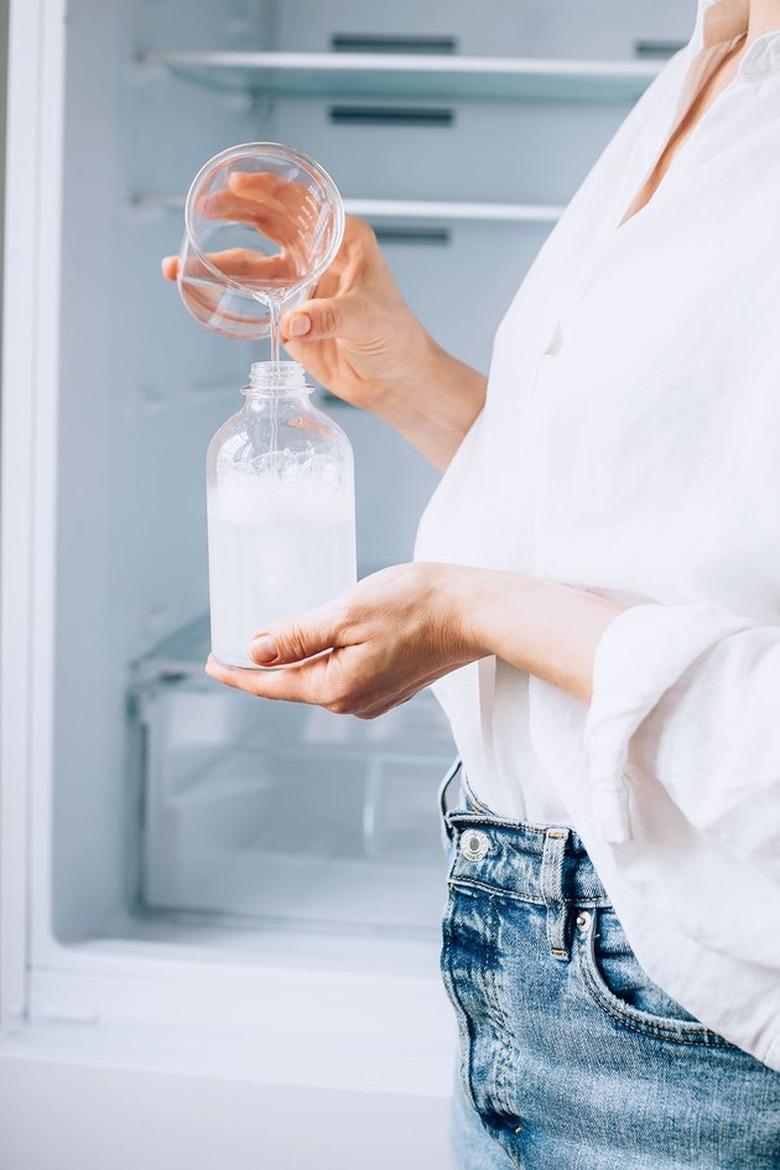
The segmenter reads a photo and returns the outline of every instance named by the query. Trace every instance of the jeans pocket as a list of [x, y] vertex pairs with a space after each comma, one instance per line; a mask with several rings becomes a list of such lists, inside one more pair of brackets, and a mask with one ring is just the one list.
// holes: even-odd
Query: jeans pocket
[[683, 1045], [734, 1048], [724, 1038], [707, 1028], [647, 976], [635, 956], [615, 914], [611, 909], [596, 909], [590, 913], [590, 920], [585, 929], [578, 931], [575, 945], [577, 965], [584, 989], [598, 1008], [616, 1024], [656, 1039]]

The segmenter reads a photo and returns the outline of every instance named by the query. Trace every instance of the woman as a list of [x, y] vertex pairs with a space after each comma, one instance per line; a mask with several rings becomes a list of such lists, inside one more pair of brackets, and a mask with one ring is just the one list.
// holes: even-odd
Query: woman
[[640, 100], [548, 239], [498, 329], [489, 380], [440, 350], [403, 303], [366, 224], [350, 219], [340, 255], [309, 301], [282, 320], [286, 349], [335, 394], [386, 419], [445, 472], [420, 525], [414, 563], [376, 573], [325, 607], [259, 633], [250, 651], [258, 664], [292, 664], [330, 647], [333, 653], [284, 672], [241, 672], [208, 662], [211, 677], [264, 697], [306, 702], [372, 719], [432, 682], [449, 714], [464, 766], [462, 808], [443, 811], [453, 849], [441, 965], [462, 1032], [453, 1142], [461, 1168], [751, 1168], [780, 1164], [780, 592], [780, 0], [702, 0], [694, 36]]

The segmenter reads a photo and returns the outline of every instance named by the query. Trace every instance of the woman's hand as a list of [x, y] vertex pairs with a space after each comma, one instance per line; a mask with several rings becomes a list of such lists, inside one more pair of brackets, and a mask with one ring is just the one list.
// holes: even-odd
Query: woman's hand
[[[359, 218], [347, 215], [343, 241], [335, 260], [317, 282], [312, 298], [281, 318], [282, 342], [292, 358], [300, 362], [324, 387], [351, 404], [371, 410], [397, 429], [439, 467], [445, 466], [483, 405], [486, 377], [445, 352], [432, 338], [404, 300], [388, 268], [371, 227]], [[290, 238], [290, 227], [300, 195], [299, 186], [266, 174], [231, 174], [228, 186], [210, 195], [202, 213], [254, 225], [260, 233], [279, 244], [279, 252], [271, 256], [240, 247], [210, 254], [211, 261], [227, 275], [261, 281], [264, 274], [300, 276], [295, 236]], [[178, 257], [168, 256], [162, 262], [162, 274], [171, 281], [178, 279]]]
[[[261, 666], [302, 663], [279, 671], [256, 671], [225, 667], [210, 658], [205, 671], [214, 679], [262, 697], [312, 703], [338, 713], [349, 713], [368, 720], [384, 713], [450, 671], [485, 654], [466, 620], [465, 596], [471, 571], [457, 566], [421, 563], [396, 565], [363, 579], [356, 587], [315, 611], [275, 625], [252, 641], [249, 655]], [[325, 650], [331, 652], [306, 662], [300, 661]]]
[[[281, 317], [282, 341], [293, 359], [301, 362], [322, 385], [350, 403], [370, 409], [380, 394], [409, 379], [416, 367], [429, 361], [438, 349], [404, 300], [386, 264], [371, 226], [357, 217], [346, 216], [344, 237], [336, 258], [316, 284], [311, 300]], [[301, 258], [296, 255], [296, 238], [290, 227], [298, 228], [297, 206], [301, 198], [301, 186], [264, 173], [236, 173], [230, 176], [229, 185], [210, 195], [200, 211], [204, 216], [247, 223], [279, 245], [279, 252], [270, 257], [243, 247], [212, 254], [209, 259], [227, 275], [261, 281], [264, 273], [277, 277], [289, 270], [289, 280], [300, 279]], [[162, 262], [162, 274], [169, 280], [178, 278], [178, 257], [168, 256]]]
[[596, 648], [604, 629], [626, 606], [601, 595], [549, 581], [510, 572], [434, 563], [416, 563], [395, 566], [363, 579], [358, 585], [319, 609], [274, 626], [254, 638], [249, 654], [260, 666], [288, 665], [283, 671], [256, 671], [225, 667], [210, 658], [205, 670], [213, 679], [262, 697], [312, 703], [336, 712], [372, 719], [410, 698], [420, 689], [460, 666], [491, 654], [589, 702]]
[[299, 361], [326, 389], [357, 406], [373, 409], [381, 397], [395, 392], [400, 385], [416, 383], [421, 369], [432, 367], [443, 353], [404, 300], [384, 258], [372, 228], [362, 219], [347, 215], [343, 241], [337, 257], [317, 283], [310, 300], [281, 317], [282, 342], [293, 359]]

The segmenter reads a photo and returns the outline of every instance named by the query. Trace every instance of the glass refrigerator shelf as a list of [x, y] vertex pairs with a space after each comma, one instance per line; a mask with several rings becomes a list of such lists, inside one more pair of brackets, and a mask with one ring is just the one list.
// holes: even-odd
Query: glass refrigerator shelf
[[216, 52], [151, 52], [140, 59], [138, 67], [145, 71], [163, 70], [173, 77], [216, 90], [285, 98], [336, 99], [386, 99], [463, 102], [505, 102], [528, 101], [573, 103], [624, 104], [635, 102], [662, 68], [664, 59], [610, 60], [584, 60], [572, 58], [515, 58], [366, 53]]

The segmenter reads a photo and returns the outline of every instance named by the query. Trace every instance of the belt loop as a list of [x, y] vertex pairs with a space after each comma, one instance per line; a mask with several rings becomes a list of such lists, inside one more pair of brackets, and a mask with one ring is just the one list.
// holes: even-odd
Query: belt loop
[[454, 832], [449, 822], [448, 816], [447, 795], [450, 785], [461, 771], [461, 757], [457, 757], [445, 775], [440, 785], [438, 795], [439, 808], [441, 817], [441, 825], [442, 843], [445, 849], [453, 842]]
[[542, 858], [540, 879], [541, 891], [547, 910], [546, 930], [551, 953], [557, 959], [567, 961], [570, 957], [566, 932], [567, 907], [563, 899], [562, 881], [564, 856], [570, 833], [567, 827], [553, 827], [547, 829], [545, 839]]

